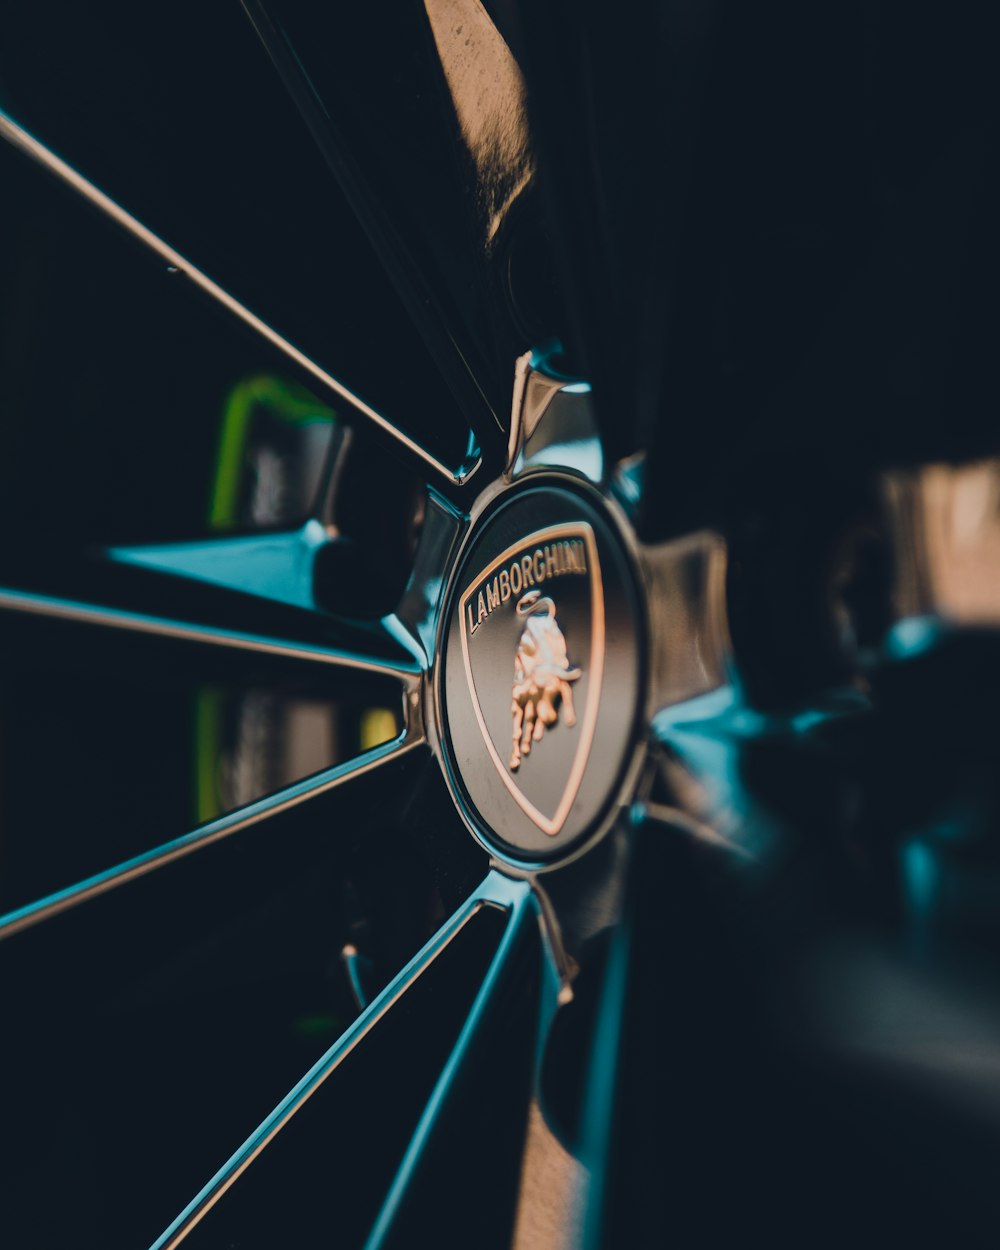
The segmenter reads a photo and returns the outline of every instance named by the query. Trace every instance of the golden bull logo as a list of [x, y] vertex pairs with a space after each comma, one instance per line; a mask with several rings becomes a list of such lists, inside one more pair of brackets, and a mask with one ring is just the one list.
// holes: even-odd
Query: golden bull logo
[[537, 531], [509, 547], [482, 569], [461, 597], [462, 648], [470, 691], [484, 744], [502, 782], [524, 812], [543, 832], [555, 836], [563, 825], [580, 787], [595, 732], [604, 661], [604, 601], [597, 547], [591, 527], [582, 521]]
[[561, 705], [565, 708], [564, 724], [570, 728], [576, 724], [571, 685], [582, 676], [582, 669], [569, 665], [566, 640], [556, 620], [556, 609], [553, 600], [534, 589], [517, 602], [517, 615], [527, 618], [519, 642], [515, 659], [512, 698], [513, 728], [513, 749], [509, 765], [511, 771], [517, 771], [523, 757], [530, 754], [532, 742], [540, 742], [546, 729], [554, 727], [558, 721]]

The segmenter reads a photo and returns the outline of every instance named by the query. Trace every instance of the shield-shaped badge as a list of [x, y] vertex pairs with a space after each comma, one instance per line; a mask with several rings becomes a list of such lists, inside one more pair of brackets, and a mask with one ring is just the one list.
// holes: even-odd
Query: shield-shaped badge
[[595, 733], [604, 665], [605, 636], [603, 588], [596, 541], [590, 524], [577, 522], [541, 529], [507, 548], [467, 586], [460, 599], [462, 650], [474, 711], [492, 761], [519, 806], [544, 833], [555, 836], [563, 826], [579, 790]]

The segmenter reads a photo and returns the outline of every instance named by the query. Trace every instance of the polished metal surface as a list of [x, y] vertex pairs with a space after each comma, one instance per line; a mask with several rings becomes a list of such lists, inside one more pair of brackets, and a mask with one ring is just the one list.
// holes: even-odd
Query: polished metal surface
[[[237, 631], [222, 629], [4, 588], [0, 593], [0, 607], [11, 613], [50, 618], [187, 641], [234, 650], [254, 652], [359, 670], [395, 678], [411, 690], [417, 685], [422, 666], [415, 656], [413, 643], [409, 642], [410, 657], [393, 660], [333, 646], [321, 647], [303, 645], [284, 640]], [[381, 643], [389, 650], [408, 640], [407, 631], [393, 628], [390, 620], [380, 629], [370, 631], [370, 642]], [[155, 551], [150, 554], [150, 563], [162, 567]], [[259, 593], [265, 589], [258, 583], [255, 588]]]
[[533, 353], [527, 353], [516, 361], [506, 475], [512, 478], [534, 465], [551, 468], [560, 466], [582, 475], [599, 486], [604, 478], [605, 464], [588, 383], [575, 379], [562, 378], [550, 372], [544, 359], [537, 359]]

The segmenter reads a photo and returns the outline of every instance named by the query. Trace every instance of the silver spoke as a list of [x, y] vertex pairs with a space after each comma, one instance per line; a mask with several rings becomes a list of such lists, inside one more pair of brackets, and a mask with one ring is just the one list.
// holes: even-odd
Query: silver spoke
[[493, 905], [515, 907], [526, 887], [491, 874], [469, 899], [460, 907], [300, 1081], [155, 1243], [151, 1250], [170, 1250], [179, 1245], [274, 1138], [321, 1087], [397, 1002], [420, 978], [482, 907]]
[[579, 473], [597, 485], [603, 481], [606, 469], [604, 452], [596, 422], [589, 383], [555, 375], [547, 371], [545, 358], [528, 351], [516, 361], [505, 474], [513, 478], [533, 467], [566, 468]]
[[585, 1170], [581, 1179], [580, 1207], [583, 1220], [583, 1245], [586, 1250], [596, 1250], [601, 1245], [605, 1232], [610, 1184], [611, 1157], [617, 1089], [621, 1078], [623, 1030], [628, 997], [630, 964], [633, 957], [634, 938], [630, 919], [624, 918], [615, 929], [606, 968], [583, 1106], [581, 1128], [581, 1161]]
[[200, 581], [313, 611], [316, 607], [313, 591], [313, 567], [317, 550], [332, 540], [319, 521], [308, 521], [301, 529], [289, 532], [220, 537], [188, 542], [110, 548], [106, 554], [112, 561]]
[[381, 745], [349, 762], [323, 771], [200, 827], [152, 850], [143, 853], [74, 885], [0, 917], [0, 940], [105, 894], [136, 879], [156, 871], [190, 854], [279, 815], [399, 760], [423, 745], [422, 735], [412, 729], [393, 742]]
[[[50, 618], [56, 620], [142, 634], [228, 649], [309, 662], [396, 679], [409, 689], [415, 689], [419, 682], [421, 665], [415, 645], [409, 644], [410, 658], [393, 660], [349, 648], [294, 643], [270, 636], [221, 628], [14, 589], [0, 588], [0, 612]], [[382, 624], [375, 637], [393, 650], [405, 635]]]
[[728, 681], [731, 653], [726, 606], [727, 547], [721, 536], [712, 531], [700, 531], [674, 541], [639, 547], [640, 560], [647, 586], [650, 617], [650, 668], [647, 709], [651, 718], [667, 708], [724, 687]]
[[[477, 211], [470, 220], [435, 213], [429, 221], [423, 210], [427, 192], [440, 193], [441, 166], [422, 159], [401, 187], [398, 169], [387, 179], [381, 162], [392, 151], [393, 141], [384, 149], [378, 129], [347, 134], [339, 122], [338, 91], [326, 76], [322, 57], [314, 61], [315, 41], [301, 27], [294, 41], [278, 6], [262, 0], [243, 0], [244, 10], [278, 74], [415, 325], [473, 429], [478, 446], [470, 445], [465, 477], [497, 454], [504, 429], [498, 417], [506, 398], [496, 372], [496, 346], [475, 329], [489, 296], [462, 266], [463, 248], [485, 225]], [[523, 129], [523, 100], [518, 97], [517, 71], [501, 38], [476, 0], [477, 13], [464, 18], [465, 35], [455, 40], [464, 66], [477, 61], [483, 73], [472, 93], [474, 110], [482, 115], [484, 104], [495, 125], [480, 150], [477, 199], [481, 211], [499, 193], [495, 226], [511, 206], [504, 192], [513, 190], [531, 159]], [[391, 91], [392, 70], [380, 63], [378, 76], [359, 79], [337, 74], [354, 106], [362, 108], [370, 90], [377, 108], [386, 106], [385, 91]], [[490, 249], [485, 234], [474, 249], [480, 265]], [[402, 190], [405, 220], [388, 208]], [[459, 222], [472, 227], [472, 234], [454, 232]], [[438, 65], [425, 82], [437, 86]], [[436, 24], [428, 6], [429, 34]], [[398, 106], [408, 97], [396, 97]]]
[[391, 438], [396, 444], [418, 460], [423, 467], [455, 484], [464, 482], [477, 466], [464, 466], [456, 471], [444, 464], [290, 342], [233, 296], [33, 136], [5, 112], [0, 109], [0, 136], [54, 176], [162, 259], [170, 269], [186, 277], [205, 294], [282, 354], [324, 389]]
[[535, 913], [531, 903], [531, 891], [527, 884], [510, 882], [505, 885], [511, 899], [512, 913], [502, 940], [464, 1026], [413, 1135], [366, 1245], [366, 1250], [379, 1250], [389, 1240], [409, 1189], [414, 1182], [419, 1165], [431, 1138], [438, 1129], [446, 1102], [454, 1088], [458, 1071], [467, 1061], [475, 1039], [484, 1027], [484, 1017], [497, 992], [499, 980], [510, 964], [512, 952], [520, 944], [525, 928]]

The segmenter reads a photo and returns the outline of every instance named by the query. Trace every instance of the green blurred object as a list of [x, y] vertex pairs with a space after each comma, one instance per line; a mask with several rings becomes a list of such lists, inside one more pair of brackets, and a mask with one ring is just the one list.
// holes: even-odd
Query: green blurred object
[[218, 779], [219, 750], [221, 743], [221, 729], [224, 713], [224, 692], [217, 686], [208, 686], [198, 691], [195, 698], [194, 740], [195, 750], [195, 797], [196, 819], [199, 824], [207, 823], [221, 814], [222, 806], [219, 794]]
[[[231, 389], [224, 408], [209, 514], [209, 524], [214, 529], [230, 529], [240, 524], [248, 490], [248, 456], [255, 434], [270, 427], [272, 432], [283, 426], [300, 428], [319, 426], [326, 436], [314, 441], [328, 445], [335, 419], [333, 410], [319, 401], [300, 384], [268, 375], [257, 375], [240, 381]], [[305, 454], [302, 475], [306, 483], [319, 476], [323, 455]], [[302, 442], [302, 452], [307, 453], [317, 451], [308, 439]], [[307, 498], [303, 502], [306, 509], [311, 501]], [[301, 494], [307, 496], [311, 493], [306, 488]]]
[[[262, 373], [242, 379], [231, 388], [223, 408], [208, 519], [212, 530], [249, 529], [298, 524], [311, 511], [335, 426], [335, 413], [297, 382]], [[235, 804], [234, 783], [246, 789], [239, 797], [246, 802], [298, 776], [283, 776], [284, 770], [296, 772], [293, 762], [273, 759], [277, 745], [286, 737], [277, 723], [272, 734], [265, 733], [267, 719], [294, 716], [301, 707], [293, 702], [267, 698], [262, 692], [232, 691], [213, 686], [198, 691], [194, 710], [195, 806], [198, 823], [210, 821]]]

